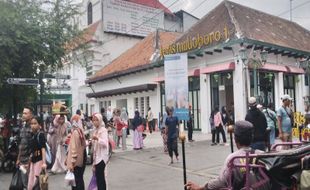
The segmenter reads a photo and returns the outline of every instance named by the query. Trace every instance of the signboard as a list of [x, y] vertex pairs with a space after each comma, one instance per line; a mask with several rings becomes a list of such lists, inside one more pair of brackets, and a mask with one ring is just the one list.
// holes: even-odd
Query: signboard
[[55, 74], [49, 74], [45, 73], [43, 76], [43, 78], [54, 79], [69, 79], [72, 77], [69, 75], [65, 75], [57, 73]]
[[71, 87], [67, 85], [62, 85], [60, 86], [47, 86], [46, 89], [49, 90], [60, 90], [67, 91], [71, 90]]
[[113, 32], [145, 37], [150, 33], [154, 31], [158, 28], [164, 28], [164, 11], [162, 10], [122, 0], [104, 0], [104, 11], [103, 9], [104, 16], [103, 20], [104, 22], [104, 30], [107, 32]]
[[188, 78], [187, 57], [187, 53], [178, 54], [170, 55], [165, 56], [164, 66], [165, 74], [165, 88], [166, 106], [173, 107], [174, 109], [174, 115], [178, 117], [179, 120], [189, 120], [188, 101]]
[[32, 85], [37, 86], [39, 84], [39, 80], [38, 79], [26, 78], [8, 78], [7, 81], [8, 84], [19, 85]]

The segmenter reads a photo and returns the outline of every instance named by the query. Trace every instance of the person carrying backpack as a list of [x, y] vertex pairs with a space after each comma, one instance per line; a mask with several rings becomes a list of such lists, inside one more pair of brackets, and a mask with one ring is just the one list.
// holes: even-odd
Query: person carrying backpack
[[32, 190], [38, 181], [39, 176], [42, 170], [46, 170], [47, 165], [46, 164], [46, 140], [45, 136], [43, 132], [40, 132], [41, 127], [39, 123], [40, 123], [39, 118], [35, 116], [31, 119], [30, 124], [32, 131], [33, 135], [32, 142], [32, 150], [30, 162], [30, 167], [28, 179], [28, 185], [27, 190]]

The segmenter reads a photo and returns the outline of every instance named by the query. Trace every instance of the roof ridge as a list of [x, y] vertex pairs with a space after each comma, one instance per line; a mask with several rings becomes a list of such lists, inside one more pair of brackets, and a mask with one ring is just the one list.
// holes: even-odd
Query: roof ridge
[[236, 20], [233, 12], [230, 6], [231, 5], [229, 4], [233, 2], [226, 0], [224, 0], [224, 4], [227, 10], [230, 17], [231, 21], [234, 26], [236, 30], [235, 36], [239, 39], [244, 38], [244, 36], [241, 28], [240, 27], [238, 22], [237, 19]]
[[234, 2], [233, 2], [229, 0], [223, 0], [226, 2], [230, 4], [231, 4], [243, 7], [247, 9], [252, 9], [250, 10], [256, 11], [262, 14], [263, 14], [279, 19], [289, 23], [292, 23], [298, 26], [299, 27], [300, 27], [309, 32], [310, 32], [310, 31], [294, 21], [291, 21], [281, 17], [265, 12], [254, 8], [250, 7]]

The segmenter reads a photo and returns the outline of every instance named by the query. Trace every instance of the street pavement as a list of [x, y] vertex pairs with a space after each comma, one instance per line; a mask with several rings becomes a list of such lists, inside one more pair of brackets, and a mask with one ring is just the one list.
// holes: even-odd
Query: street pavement
[[[159, 131], [152, 134], [148, 134], [145, 140], [145, 148], [142, 150], [132, 150], [132, 134], [127, 139], [127, 150], [117, 149], [108, 164], [107, 172], [108, 190], [121, 190], [125, 189], [130, 190], [160, 189], [167, 190], [179, 190], [184, 189], [183, 184], [182, 154], [181, 143], [179, 143], [179, 147], [180, 161], [169, 166], [170, 159], [168, 155], [163, 152], [162, 141]], [[210, 134], [203, 134], [199, 132], [195, 132], [194, 135], [195, 142], [186, 142], [185, 144], [187, 175], [187, 179], [193, 181], [197, 182], [202, 185], [208, 180], [217, 176], [221, 168], [226, 157], [230, 152], [230, 146], [223, 146], [219, 145], [215, 146], [211, 146], [210, 138]], [[64, 184], [64, 174], [49, 175], [49, 189], [52, 190], [71, 189]], [[11, 180], [12, 174], [8, 174], [0, 173], [0, 190], [8, 190], [9, 185]], [[87, 166], [84, 176], [85, 184], [86, 188], [88, 185], [92, 174], [91, 167]]]

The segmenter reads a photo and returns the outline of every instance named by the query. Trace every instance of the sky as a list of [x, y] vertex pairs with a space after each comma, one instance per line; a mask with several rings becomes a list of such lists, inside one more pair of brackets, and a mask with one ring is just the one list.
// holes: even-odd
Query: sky
[[[163, 4], [173, 12], [180, 10], [184, 10], [199, 18], [201, 18], [223, 1], [224, 0], [159, 0]], [[277, 16], [279, 16], [285, 19], [290, 19], [290, 0], [230, 0], [230, 1], [246, 6]], [[310, 0], [292, 0], [292, 20], [310, 31]]]

